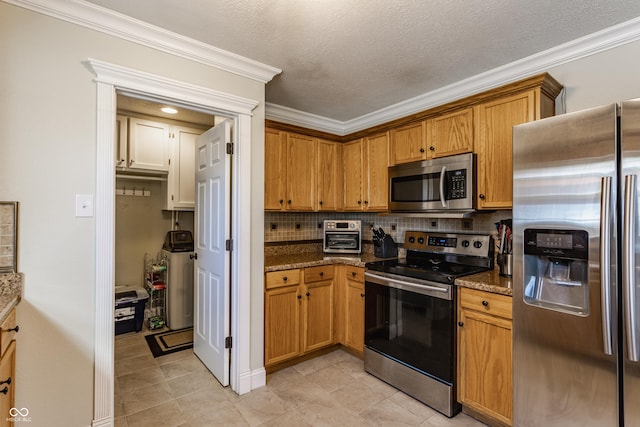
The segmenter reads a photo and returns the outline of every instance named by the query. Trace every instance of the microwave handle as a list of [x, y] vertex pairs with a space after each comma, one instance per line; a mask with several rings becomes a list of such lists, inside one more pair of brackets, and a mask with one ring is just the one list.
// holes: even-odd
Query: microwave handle
[[440, 187], [440, 200], [443, 208], [447, 208], [446, 203], [444, 191], [445, 187], [444, 188], [446, 173], [446, 166], [443, 166], [441, 170], [440, 177], [440, 183], [439, 181]]

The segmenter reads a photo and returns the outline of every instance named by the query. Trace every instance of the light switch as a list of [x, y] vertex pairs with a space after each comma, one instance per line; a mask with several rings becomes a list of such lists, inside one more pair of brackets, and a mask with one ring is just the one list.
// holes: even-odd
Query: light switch
[[94, 211], [93, 195], [88, 195], [76, 194], [76, 198], [75, 217], [93, 217]]

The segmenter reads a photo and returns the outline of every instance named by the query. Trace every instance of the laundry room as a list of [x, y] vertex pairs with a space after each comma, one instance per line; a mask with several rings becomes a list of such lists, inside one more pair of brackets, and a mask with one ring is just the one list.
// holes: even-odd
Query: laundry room
[[115, 167], [116, 171], [115, 200], [115, 334], [164, 332], [191, 328], [193, 324], [193, 246], [195, 191], [195, 142], [197, 137], [216, 123], [213, 115], [185, 109], [151, 100], [117, 94], [117, 105]]

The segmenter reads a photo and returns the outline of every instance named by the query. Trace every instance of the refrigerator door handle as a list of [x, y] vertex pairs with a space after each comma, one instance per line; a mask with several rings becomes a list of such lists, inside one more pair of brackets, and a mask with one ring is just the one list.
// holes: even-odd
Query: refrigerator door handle
[[440, 193], [440, 200], [443, 208], [446, 208], [446, 201], [444, 192], [445, 186], [446, 170], [446, 166], [443, 166], [441, 170], [440, 177], [439, 187]]
[[611, 316], [611, 300], [610, 271], [611, 265], [610, 261], [611, 227], [611, 189], [612, 177], [602, 177], [600, 215], [601, 219], [600, 238], [600, 271], [601, 293], [602, 330], [603, 334], [603, 347], [605, 355], [613, 355], [613, 350]]
[[636, 209], [636, 193], [637, 175], [626, 175], [625, 179], [623, 233], [623, 245], [622, 252], [623, 271], [622, 275], [623, 285], [623, 297], [624, 315], [627, 343], [628, 360], [635, 362], [640, 361], [640, 353], [638, 336], [637, 331], [637, 324], [635, 274], [635, 258], [634, 247]]

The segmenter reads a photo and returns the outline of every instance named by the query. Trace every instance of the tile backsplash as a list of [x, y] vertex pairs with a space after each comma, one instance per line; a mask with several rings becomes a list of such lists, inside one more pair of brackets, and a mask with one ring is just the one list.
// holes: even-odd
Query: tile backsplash
[[345, 219], [362, 221], [363, 233], [363, 240], [372, 240], [371, 226], [381, 227], [398, 242], [403, 242], [405, 230], [490, 234], [497, 240], [497, 232], [495, 223], [501, 220], [511, 218], [511, 210], [486, 213], [479, 213], [467, 219], [472, 221], [472, 229], [463, 229], [463, 223], [466, 219], [420, 218], [386, 215], [381, 215], [373, 213], [291, 213], [265, 212], [264, 228], [265, 242], [285, 242], [322, 239], [322, 220], [336, 220]]

